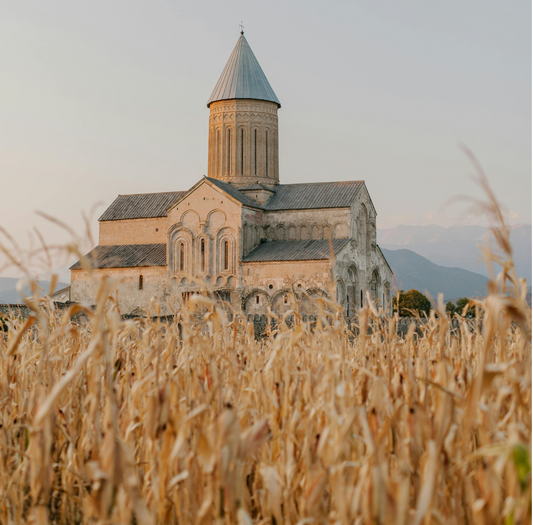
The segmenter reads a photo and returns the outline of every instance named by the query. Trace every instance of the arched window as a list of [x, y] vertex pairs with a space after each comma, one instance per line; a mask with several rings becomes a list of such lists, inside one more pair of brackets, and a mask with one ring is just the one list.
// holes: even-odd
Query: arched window
[[185, 271], [185, 244], [182, 242], [179, 247], [179, 271], [181, 272]]
[[244, 175], [244, 130], [245, 129], [241, 128], [241, 170], [241, 174]]
[[201, 241], [201, 272], [205, 273], [206, 269], [206, 254], [205, 243], [205, 239], [202, 238]]
[[258, 174], [257, 173], [257, 129], [255, 129], [254, 132], [254, 175]]
[[216, 168], [216, 172], [217, 176], [221, 176], [221, 145], [220, 134], [220, 130], [217, 130], [216, 135], [216, 160], [215, 164]]
[[227, 241], [224, 241], [224, 270], [229, 270], [229, 241], [225, 240]]
[[227, 175], [229, 176], [231, 172], [231, 129], [228, 129], [227, 151]]
[[380, 275], [378, 270], [377, 268], [372, 272], [371, 289], [371, 293], [373, 300], [377, 301], [379, 298], [379, 290], [381, 283]]
[[267, 129], [265, 136], [265, 163], [266, 172], [265, 174], [267, 178], [269, 173], [268, 166], [268, 131]]
[[139, 276], [139, 281], [138, 288], [139, 290], [143, 290], [144, 282], [143, 274]]

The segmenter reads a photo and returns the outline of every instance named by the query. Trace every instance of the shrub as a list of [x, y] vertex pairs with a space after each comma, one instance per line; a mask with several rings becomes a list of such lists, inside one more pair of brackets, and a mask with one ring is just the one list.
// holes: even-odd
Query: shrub
[[[400, 289], [399, 296], [399, 314], [403, 317], [413, 317], [417, 315], [421, 317], [424, 315], [428, 316], [431, 309], [431, 304], [428, 298], [418, 290], [412, 289], [405, 293]], [[398, 311], [397, 304], [397, 298], [393, 298], [393, 305], [394, 311]]]

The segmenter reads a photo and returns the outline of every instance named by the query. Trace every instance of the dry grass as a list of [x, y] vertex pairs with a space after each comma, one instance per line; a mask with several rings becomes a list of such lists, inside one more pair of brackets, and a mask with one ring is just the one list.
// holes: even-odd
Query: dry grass
[[381, 317], [372, 304], [359, 312], [360, 337], [351, 337], [335, 304], [318, 303], [319, 320], [314, 330], [299, 320], [291, 329], [285, 325], [263, 341], [254, 340], [252, 327], [238, 317], [230, 324], [223, 309], [206, 297], [193, 297], [191, 308], [203, 309], [205, 324], [202, 331], [192, 319], [193, 311], [183, 310], [170, 325], [151, 320], [123, 321], [112, 298], [113, 282], [102, 282], [97, 308], [86, 312], [87, 321], [77, 323], [71, 315], [80, 313], [80, 306], [59, 314], [46, 299], [27, 300], [35, 315], [26, 321], [10, 318], [11, 330], [0, 341], [0, 523], [199, 524], [375, 524], [529, 523], [531, 519], [531, 311], [525, 303], [525, 282], [515, 275], [504, 220], [496, 218], [494, 230], [505, 259], [496, 261], [503, 269], [491, 282], [490, 294], [482, 303], [483, 323], [459, 319], [460, 329], [454, 331], [440, 303], [418, 338], [412, 328], [404, 339], [396, 335], [397, 319]]

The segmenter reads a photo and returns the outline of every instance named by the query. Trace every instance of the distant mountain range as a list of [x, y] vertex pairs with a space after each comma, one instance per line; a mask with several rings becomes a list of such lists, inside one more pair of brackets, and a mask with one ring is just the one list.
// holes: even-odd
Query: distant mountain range
[[[22, 297], [16, 289], [17, 282], [19, 281], [19, 278], [0, 277], [0, 304], [18, 304], [23, 303]], [[39, 285], [43, 288], [45, 295], [50, 291], [50, 281], [42, 280]], [[23, 292], [26, 296], [30, 296], [33, 294], [28, 286], [23, 286]], [[59, 290], [69, 285], [58, 281], [55, 288], [55, 291]]]
[[444, 267], [433, 263], [427, 259], [407, 249], [389, 250], [382, 248], [383, 253], [392, 269], [397, 287], [406, 291], [414, 288], [422, 292], [428, 292], [436, 301], [439, 293], [443, 293], [445, 301], [465, 297], [481, 297], [485, 295], [487, 279], [485, 276], [459, 268]]
[[[430, 261], [440, 266], [459, 268], [487, 276], [487, 269], [482, 259], [482, 252], [478, 245], [485, 245], [491, 241], [492, 235], [489, 228], [481, 226], [455, 226], [447, 228], [438, 225], [418, 226], [400, 225], [391, 229], [378, 229], [378, 244], [382, 249], [391, 250], [408, 249], [424, 257]], [[511, 229], [511, 241], [513, 248], [513, 256], [518, 275], [527, 279], [528, 284], [531, 284], [532, 274], [532, 225], [517, 225]], [[491, 244], [496, 252], [493, 240]]]

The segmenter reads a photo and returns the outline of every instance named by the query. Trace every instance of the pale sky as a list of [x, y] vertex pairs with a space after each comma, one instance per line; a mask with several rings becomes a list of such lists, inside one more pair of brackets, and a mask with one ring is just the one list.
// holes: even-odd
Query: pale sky
[[458, 145], [461, 141], [473, 150], [484, 167], [490, 182], [513, 223], [531, 222], [531, 3], [517, 0], [303, 1], [131, 1], [14, 0], [0, 3], [0, 196], [0, 223], [25, 247], [30, 229], [38, 226], [48, 243], [66, 242], [68, 235], [34, 214], [37, 209], [59, 218], [81, 233], [81, 211], [88, 213], [98, 203], [91, 225], [97, 235], [97, 218], [118, 194], [187, 190], [207, 172], [208, 99], [239, 36], [239, 24], [242, 19], [247, 39], [279, 99], [280, 175], [281, 183], [365, 179], [378, 213], [378, 229], [403, 224], [454, 224], [465, 203], [442, 210], [443, 205], [456, 195], [481, 196], [470, 176], [474, 172]]

